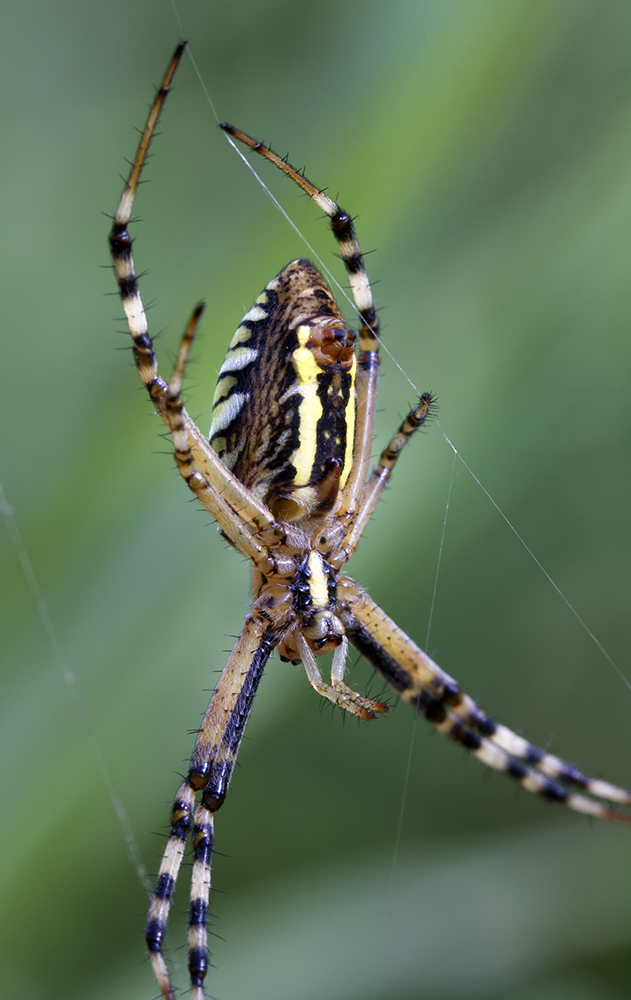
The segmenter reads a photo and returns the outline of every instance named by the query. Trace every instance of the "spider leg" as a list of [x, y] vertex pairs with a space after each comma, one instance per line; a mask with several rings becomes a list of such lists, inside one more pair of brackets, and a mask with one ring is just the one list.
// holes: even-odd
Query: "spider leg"
[[360, 350], [356, 383], [357, 397], [357, 413], [352, 471], [346, 484], [338, 514], [352, 519], [357, 512], [370, 461], [379, 369], [379, 321], [375, 310], [370, 283], [367, 275], [352, 219], [339, 205], [311, 183], [306, 177], [268, 147], [227, 123], [221, 123], [222, 130], [240, 141], [272, 163], [298, 185], [330, 219], [331, 230], [338, 244], [349, 279], [355, 304], [361, 320], [360, 335]]
[[[179, 789], [172, 809], [171, 832], [163, 857], [147, 920], [146, 939], [154, 972], [165, 1000], [175, 999], [162, 949], [170, 907], [188, 836], [192, 828], [194, 853], [189, 920], [189, 967], [193, 1000], [204, 1000], [203, 983], [208, 964], [207, 945], [207, 913], [211, 879], [211, 863], [213, 847], [213, 817], [224, 801], [249, 713], [266, 663], [274, 648], [294, 625], [291, 593], [280, 587], [277, 593], [257, 602], [248, 618], [222, 673], [201, 726], [186, 779]], [[195, 796], [200, 790], [202, 797], [194, 816]]]
[[[149, 331], [144, 307], [140, 296], [132, 251], [132, 242], [128, 228], [141, 174], [156, 125], [186, 43], [182, 42], [177, 47], [154, 100], [135, 157], [109, 236], [109, 243], [120, 295], [133, 342], [133, 354], [138, 373], [161, 417], [168, 424], [167, 406], [168, 388], [166, 383], [158, 374], [157, 361]], [[181, 419], [189, 435], [192, 454], [206, 479], [208, 488], [220, 495], [239, 521], [245, 524], [251, 535], [259, 533], [259, 540], [274, 544], [282, 537], [268, 508], [248, 491], [224, 465], [182, 408]]]
[[155, 977], [163, 995], [168, 1000], [174, 1000], [174, 995], [162, 947], [167, 927], [168, 917], [178, 875], [192, 825], [195, 800], [195, 791], [186, 780], [179, 788], [171, 811], [171, 833], [163, 855], [148, 915], [145, 936]]
[[419, 398], [419, 404], [411, 410], [381, 455], [378, 463], [367, 480], [362, 494], [359, 512], [338, 551], [331, 558], [332, 564], [338, 567], [350, 559], [371, 516], [389, 481], [395, 464], [402, 450], [414, 432], [424, 424], [430, 414], [433, 401], [431, 394], [425, 393]]
[[[201, 302], [194, 311], [184, 333], [164, 403], [164, 415], [173, 439], [175, 459], [180, 473], [186, 484], [214, 519], [224, 533], [243, 554], [250, 558], [260, 572], [268, 575], [272, 573], [290, 576], [296, 571], [294, 562], [279, 556], [271, 556], [268, 545], [259, 540], [248, 523], [234, 517], [235, 510], [224, 498], [220, 490], [213, 488], [207, 476], [201, 474], [195, 467], [196, 463], [191, 443], [190, 422], [185, 412], [181, 396], [183, 376], [197, 326], [205, 308]], [[285, 532], [271, 530], [261, 536], [272, 546], [283, 540]]]
[[[563, 803], [573, 810], [604, 818], [631, 823], [631, 816], [595, 801], [590, 796], [624, 804], [631, 804], [631, 793], [607, 782], [587, 777], [570, 764], [536, 747], [483, 713], [473, 700], [461, 691], [457, 683], [436, 664], [388, 617], [354, 581], [347, 577], [341, 577], [338, 584], [338, 614], [353, 645], [384, 677], [403, 699], [423, 714], [439, 731], [464, 747], [485, 764], [514, 778], [527, 790], [550, 800]], [[571, 788], [581, 788], [586, 794], [577, 794]]]
[[148, 386], [158, 376], [157, 362], [148, 331], [146, 315], [139, 293], [131, 249], [132, 242], [127, 229], [130, 220], [137, 188], [153, 134], [173, 78], [183, 54], [186, 43], [182, 41], [177, 47], [153, 102], [124, 191], [109, 237], [115, 272], [123, 305], [134, 344], [134, 357], [137, 369], [144, 385]]

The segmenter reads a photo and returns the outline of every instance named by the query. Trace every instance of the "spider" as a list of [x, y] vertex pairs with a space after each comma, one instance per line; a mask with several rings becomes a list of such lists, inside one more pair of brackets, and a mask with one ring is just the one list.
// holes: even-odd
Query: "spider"
[[[589, 778], [568, 763], [536, 747], [490, 717], [372, 601], [366, 592], [341, 570], [355, 550], [406, 442], [432, 413], [433, 397], [423, 393], [369, 473], [379, 365], [379, 323], [351, 216], [271, 149], [224, 122], [220, 128], [281, 169], [327, 214], [345, 266], [360, 320], [359, 353], [355, 351], [356, 335], [347, 327], [322, 276], [307, 260], [294, 260], [271, 280], [244, 317], [230, 343], [215, 392], [209, 441], [183, 409], [181, 390], [188, 355], [204, 306], [198, 305], [187, 325], [169, 384], [160, 377], [137, 282], [128, 227], [139, 180], [155, 127], [186, 43], [178, 44], [151, 109], [109, 237], [115, 274], [133, 342], [135, 365], [156, 409], [170, 430], [178, 472], [229, 541], [253, 562], [252, 609], [220, 677], [199, 730], [188, 773], [177, 793], [171, 815], [171, 829], [149, 911], [146, 939], [156, 977], [165, 1000], [175, 998], [163, 952], [168, 915], [181, 862], [191, 832], [194, 855], [189, 920], [189, 968], [193, 1000], [202, 1000], [208, 962], [206, 917], [210, 890], [214, 815], [225, 799], [247, 719], [267, 660], [276, 648], [282, 660], [302, 663], [312, 688], [339, 708], [365, 719], [374, 719], [386, 706], [353, 690], [343, 681], [349, 641], [407, 703], [439, 730], [491, 768], [508, 774], [528, 791], [593, 816], [631, 823], [631, 816], [597, 800], [631, 805], [631, 793], [603, 781]], [[332, 651], [330, 683], [323, 679], [316, 658]]]

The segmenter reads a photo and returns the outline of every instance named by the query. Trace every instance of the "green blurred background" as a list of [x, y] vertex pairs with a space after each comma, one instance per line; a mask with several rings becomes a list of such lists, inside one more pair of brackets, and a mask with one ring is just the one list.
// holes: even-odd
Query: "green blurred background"
[[[124, 347], [107, 254], [105, 213], [115, 212], [127, 157], [180, 30], [168, 0], [22, 2], [5, 6], [2, 35], [4, 319], [0, 477], [41, 585], [88, 721], [85, 728], [47, 638], [4, 524], [2, 546], [2, 989], [5, 997], [148, 1000], [156, 991], [141, 943], [146, 901], [92, 749], [101, 753], [150, 873], [156, 871], [172, 798], [210, 689], [248, 606], [248, 570], [187, 498]], [[436, 392], [445, 431], [627, 676], [631, 550], [629, 274], [631, 238], [631, 6], [624, 0], [361, 0], [178, 2], [184, 28], [219, 115], [271, 143], [356, 214], [384, 326], [384, 341], [415, 385]], [[631, 833], [541, 804], [428, 731], [403, 705], [372, 725], [357, 725], [321, 707], [300, 669], [271, 660], [257, 700], [229, 798], [217, 824], [214, 962], [208, 992], [221, 1000], [445, 1000], [614, 1000], [631, 995]], [[454, 482], [429, 650], [495, 716], [599, 776], [630, 784], [631, 694], [461, 465]], [[190, 309], [203, 295], [209, 304], [188, 381], [190, 411], [208, 426], [214, 379], [230, 335], [267, 280], [305, 249], [219, 134], [190, 62], [183, 61], [138, 202], [136, 255], [165, 372]], [[350, 570], [417, 641], [425, 640], [453, 455], [434, 424], [407, 452]], [[283, 178], [256, 162], [269, 185], [343, 283], [345, 277], [320, 213]], [[415, 397], [409, 383], [385, 357], [376, 440], [382, 445]], [[186, 986], [184, 938], [188, 873], [184, 871], [169, 941], [176, 983]], [[383, 690], [361, 663], [350, 674], [359, 689]], [[411, 744], [411, 769], [398, 855], [395, 846]]]

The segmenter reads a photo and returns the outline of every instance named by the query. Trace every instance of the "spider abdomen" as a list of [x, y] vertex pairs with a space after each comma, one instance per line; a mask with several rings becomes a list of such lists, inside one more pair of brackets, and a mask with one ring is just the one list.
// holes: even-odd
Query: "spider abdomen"
[[355, 334], [345, 326], [329, 289], [316, 268], [304, 259], [291, 262], [269, 283], [243, 319], [232, 340], [220, 372], [214, 401], [210, 443], [226, 466], [282, 520], [290, 522], [328, 513], [334, 508], [340, 490], [344, 487], [351, 468], [355, 429]]

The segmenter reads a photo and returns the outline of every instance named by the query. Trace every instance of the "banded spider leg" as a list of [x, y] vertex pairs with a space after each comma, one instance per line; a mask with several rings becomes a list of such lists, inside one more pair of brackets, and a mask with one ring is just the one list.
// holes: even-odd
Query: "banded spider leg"
[[[152, 105], [111, 231], [110, 246], [119, 290], [129, 327], [137, 371], [173, 440], [176, 465], [184, 481], [232, 545], [251, 560], [253, 572], [253, 608], [223, 670], [199, 731], [189, 770], [175, 797], [168, 840], [149, 913], [146, 937], [156, 978], [166, 1000], [174, 998], [163, 950], [168, 915], [188, 837], [192, 835], [194, 856], [189, 917], [189, 966], [193, 1000], [202, 1000], [207, 966], [207, 914], [210, 889], [214, 815], [224, 801], [249, 713], [266, 663], [275, 647], [283, 659], [303, 664], [311, 685], [334, 705], [369, 720], [386, 707], [347, 687], [344, 678], [349, 641], [405, 700], [448, 738], [460, 744], [489, 768], [506, 773], [528, 791], [587, 814], [628, 823], [631, 815], [604, 803], [631, 805], [631, 793], [606, 782], [591, 778], [494, 721], [341, 570], [352, 555], [406, 443], [431, 415], [433, 399], [427, 392], [410, 411], [369, 475], [379, 364], [379, 328], [368, 278], [351, 216], [267, 146], [224, 123], [222, 129], [279, 168], [327, 214], [346, 269], [360, 321], [359, 351], [321, 274], [306, 260], [291, 261], [263, 290], [235, 332], [219, 374], [209, 442], [187, 414], [181, 396], [185, 365], [204, 306], [197, 306], [186, 329], [170, 383], [160, 378], [137, 282], [128, 227], [140, 177], [155, 127], [184, 48], [179, 44]], [[332, 652], [331, 684], [324, 682], [316, 658]]]

